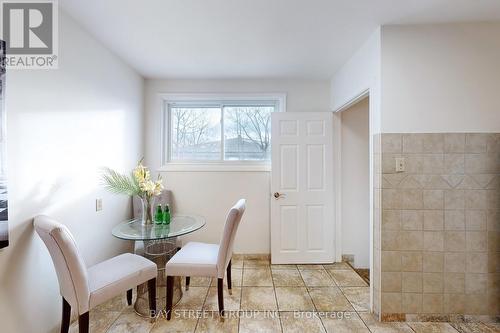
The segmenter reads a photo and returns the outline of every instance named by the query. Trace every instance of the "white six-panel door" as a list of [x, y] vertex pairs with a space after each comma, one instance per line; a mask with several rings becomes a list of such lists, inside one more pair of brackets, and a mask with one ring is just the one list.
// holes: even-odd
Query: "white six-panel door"
[[271, 249], [272, 263], [276, 264], [301, 263], [322, 263], [333, 262], [334, 256], [333, 169], [332, 114], [328, 112], [277, 112], [272, 114], [272, 164], [271, 199]]

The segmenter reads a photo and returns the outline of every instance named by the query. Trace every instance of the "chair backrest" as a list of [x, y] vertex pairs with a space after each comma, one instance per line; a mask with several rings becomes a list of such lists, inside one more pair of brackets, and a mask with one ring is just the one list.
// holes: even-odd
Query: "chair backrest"
[[59, 283], [61, 296], [80, 314], [87, 312], [89, 309], [89, 299], [90, 295], [86, 265], [80, 255], [74, 239], [67, 227], [46, 216], [41, 215], [34, 218], [34, 228], [45, 244], [52, 258], [55, 268]]
[[[160, 204], [164, 207], [167, 203], [169, 206], [171, 214], [173, 214], [172, 207], [172, 192], [169, 190], [162, 190], [160, 196], [155, 199], [154, 204], [155, 206], [159, 204]], [[134, 196], [133, 199], [133, 215], [135, 219], [140, 219], [142, 216], [142, 205], [141, 200], [138, 196]]]
[[223, 278], [224, 276], [225, 270], [231, 258], [232, 254], [234, 241], [239, 224], [246, 208], [246, 199], [240, 199], [231, 209], [227, 215], [223, 233], [219, 248], [217, 263], [218, 278]]

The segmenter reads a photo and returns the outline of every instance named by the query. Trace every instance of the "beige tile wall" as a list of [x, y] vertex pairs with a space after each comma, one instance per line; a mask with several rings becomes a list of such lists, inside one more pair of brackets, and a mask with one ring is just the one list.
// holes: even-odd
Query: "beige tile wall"
[[[381, 134], [381, 153], [374, 149], [374, 274], [374, 311], [382, 315], [398, 313], [413, 314], [447, 314], [500, 315], [500, 134], [478, 134], [454, 133], [450, 134]], [[396, 172], [395, 157], [404, 157], [406, 165], [404, 172]]]
[[372, 300], [373, 304], [373, 311], [380, 319], [381, 307], [381, 273], [382, 269], [381, 256], [381, 232], [380, 234], [382, 216], [381, 201], [382, 168], [381, 134], [375, 134], [373, 138], [373, 187], [374, 185], [373, 194], [373, 254], [373, 266], [371, 280], [371, 284], [373, 288]]

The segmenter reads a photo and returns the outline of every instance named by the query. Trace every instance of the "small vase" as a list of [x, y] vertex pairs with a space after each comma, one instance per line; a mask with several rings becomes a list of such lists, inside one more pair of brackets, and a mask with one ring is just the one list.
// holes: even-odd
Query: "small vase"
[[153, 209], [153, 198], [141, 198], [142, 204], [142, 225], [150, 225], [154, 223], [153, 216], [154, 216]]

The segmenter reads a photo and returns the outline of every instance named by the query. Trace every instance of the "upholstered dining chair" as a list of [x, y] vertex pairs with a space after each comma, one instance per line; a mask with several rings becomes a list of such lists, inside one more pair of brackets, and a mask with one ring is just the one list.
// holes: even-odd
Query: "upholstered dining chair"
[[[74, 239], [67, 227], [46, 216], [41, 215], [34, 218], [34, 227], [48, 249], [53, 261], [58, 279], [62, 298], [62, 314], [61, 333], [67, 333], [69, 329], [71, 311], [72, 307], [79, 316], [79, 333], [89, 333], [89, 310], [123, 292], [127, 291], [127, 295], [137, 285], [148, 282], [149, 304], [152, 314], [156, 313], [156, 284], [157, 268], [155, 263], [143, 257], [128, 253], [122, 254], [87, 268], [80, 254]], [[127, 297], [127, 302], [131, 305], [131, 298]]]
[[227, 215], [222, 238], [220, 244], [211, 244], [195, 242], [189, 242], [176, 253], [166, 264], [166, 276], [167, 280], [166, 297], [167, 302], [166, 306], [167, 316], [167, 320], [171, 319], [173, 295], [173, 284], [175, 276], [186, 276], [186, 288], [188, 290], [191, 276], [200, 276], [217, 278], [218, 301], [219, 313], [222, 318], [224, 314], [223, 295], [223, 281], [225, 273], [227, 273], [227, 283], [229, 292], [231, 293], [231, 262], [233, 246], [236, 233], [240, 222], [246, 207], [246, 203], [245, 199], [240, 199], [231, 209]]

